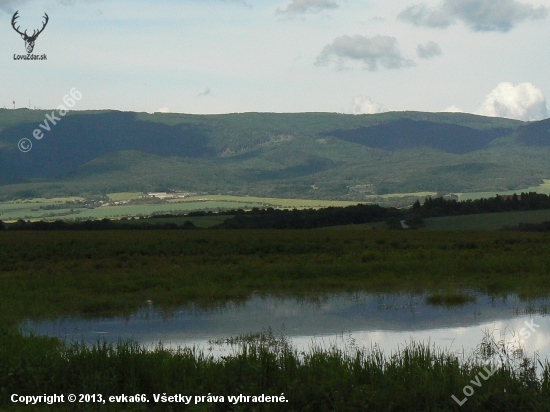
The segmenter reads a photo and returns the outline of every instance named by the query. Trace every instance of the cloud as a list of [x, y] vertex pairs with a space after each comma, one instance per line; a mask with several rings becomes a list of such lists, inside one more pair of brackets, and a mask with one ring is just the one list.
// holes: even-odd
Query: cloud
[[10, 14], [15, 12], [16, 10], [16, 6], [22, 4], [23, 4], [27, 1], [25, 0], [0, 0], [0, 10]]
[[[17, 10], [18, 6], [29, 2], [29, 0], [0, 0], [0, 10], [8, 14], [13, 14]], [[58, 4], [66, 6], [73, 6], [77, 3], [84, 3], [99, 2], [103, 0], [57, 0]], [[217, 0], [224, 3], [232, 3], [241, 4], [248, 8], [252, 8], [252, 5], [248, 1], [244, 0]]]
[[454, 23], [454, 19], [450, 15], [440, 8], [434, 8], [436, 7], [429, 8], [424, 4], [410, 6], [397, 15], [398, 19], [411, 23], [417, 26], [423, 26], [435, 28], [445, 28]]
[[429, 41], [426, 45], [418, 45], [417, 48], [417, 54], [419, 58], [425, 59], [429, 59], [433, 57], [438, 56], [442, 54], [441, 49], [439, 45], [433, 41]]
[[[29, 0], [0, 0], [0, 10], [8, 14], [13, 14], [19, 7], [19, 6], [24, 4], [29, 3]], [[57, 4], [65, 6], [73, 6], [77, 3], [85, 3], [98, 2], [102, 0], [57, 0]]]
[[325, 10], [338, 8], [339, 6], [335, 1], [329, 0], [294, 0], [284, 9], [276, 8], [276, 14], [303, 14], [309, 12], [316, 13]]
[[542, 120], [549, 116], [545, 97], [540, 89], [528, 82], [515, 85], [508, 82], [502, 82], [497, 85], [497, 87], [488, 94], [477, 113], [481, 115], [497, 117], [503, 117], [526, 121]]
[[494, 31], [507, 32], [512, 29], [514, 25], [528, 19], [542, 19], [548, 15], [548, 10], [545, 6], [536, 7], [513, 0], [444, 0], [441, 4], [435, 7], [429, 7], [425, 4], [412, 5], [397, 15], [398, 19], [415, 25], [436, 28], [445, 28], [459, 20], [468, 26], [474, 31]]
[[250, 9], [252, 9], [253, 8], [251, 4], [245, 0], [218, 0], [227, 3], [236, 3], [241, 4], [246, 7]]
[[452, 106], [446, 108], [441, 112], [456, 113], [463, 113], [464, 111], [456, 106], [454, 105], [450, 105]]
[[170, 111], [168, 107], [164, 107], [157, 109], [157, 111], [155, 112], [162, 113], [170, 113]]
[[366, 96], [366, 97], [359, 95], [353, 97], [351, 110], [352, 114], [374, 114], [379, 113], [383, 111], [382, 105], [378, 103], [373, 102], [370, 97]]
[[339, 67], [343, 69], [343, 64], [346, 59], [356, 60], [364, 62], [368, 70], [375, 71], [379, 65], [389, 69], [394, 69], [404, 67], [414, 66], [414, 62], [403, 57], [397, 46], [397, 40], [393, 37], [378, 35], [372, 38], [359, 35], [350, 36], [344, 35], [337, 38], [330, 44], [325, 46], [316, 60], [315, 65], [321, 66], [325, 66], [329, 64], [332, 58], [336, 58]]
[[209, 87], [206, 87], [204, 91], [198, 94], [198, 97], [200, 97], [213, 96]]

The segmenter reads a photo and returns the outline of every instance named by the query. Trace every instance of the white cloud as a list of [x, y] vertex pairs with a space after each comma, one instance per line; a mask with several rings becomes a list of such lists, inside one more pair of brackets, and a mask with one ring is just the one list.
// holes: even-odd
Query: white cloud
[[374, 114], [379, 113], [383, 111], [382, 104], [373, 102], [370, 97], [366, 96], [366, 97], [358, 95], [353, 97], [351, 110], [352, 114]]
[[394, 37], [378, 35], [372, 38], [359, 35], [350, 36], [344, 35], [337, 38], [330, 44], [325, 46], [318, 57], [315, 64], [320, 66], [324, 66], [328, 65], [333, 57], [337, 59], [337, 63], [340, 68], [343, 67], [345, 59], [358, 60], [364, 62], [368, 70], [375, 71], [380, 65], [386, 68], [391, 69], [414, 66], [414, 62], [403, 57], [397, 46], [397, 41]]
[[303, 14], [309, 12], [316, 13], [325, 10], [338, 8], [339, 6], [335, 1], [329, 0], [294, 0], [284, 9], [277, 8], [275, 13], [282, 14]]
[[445, 28], [459, 20], [468, 26], [474, 31], [497, 31], [506, 32], [512, 29], [514, 25], [528, 19], [538, 19], [545, 18], [548, 13], [548, 8], [541, 6], [536, 8], [529, 4], [524, 4], [514, 0], [444, 0], [441, 4], [435, 7], [429, 7], [425, 4], [412, 5], [397, 15], [399, 19], [417, 26], [425, 26], [435, 28]]
[[441, 112], [458, 113], [463, 113], [463, 110], [454, 105], [450, 105], [452, 106], [446, 108]]
[[445, 11], [440, 7], [429, 7], [424, 4], [412, 5], [397, 15], [398, 19], [411, 23], [417, 26], [425, 26], [435, 28], [445, 28], [454, 23], [454, 19]]
[[441, 49], [439, 45], [433, 41], [429, 41], [426, 45], [418, 45], [417, 48], [417, 54], [419, 58], [425, 59], [429, 59], [433, 57], [441, 55], [442, 53]]
[[542, 120], [548, 117], [548, 110], [546, 104], [546, 100], [541, 90], [529, 82], [521, 83], [517, 85], [507, 82], [503, 82], [498, 84], [496, 88], [487, 95], [478, 112], [478, 114], [489, 116], [509, 118], [526, 121]]
[[157, 109], [157, 111], [155, 112], [162, 113], [168, 113], [170, 112], [168, 107], [164, 107]]

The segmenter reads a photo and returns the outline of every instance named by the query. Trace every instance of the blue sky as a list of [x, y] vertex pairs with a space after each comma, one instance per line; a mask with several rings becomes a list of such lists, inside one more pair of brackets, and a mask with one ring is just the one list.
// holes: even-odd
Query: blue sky
[[[84, 96], [73, 109], [110, 109], [147, 112], [164, 111], [183, 113], [282, 112], [312, 112], [370, 113], [399, 110], [438, 111], [453, 110], [531, 120], [548, 117], [546, 98], [550, 94], [550, 3], [540, 0], [391, 0], [387, 1], [325, 0], [152, 0], [0, 0], [0, 106], [29, 106], [48, 109], [57, 107], [71, 88], [76, 87]], [[33, 54], [47, 54], [47, 61], [14, 61], [13, 54], [26, 54], [23, 41], [11, 26], [11, 17], [19, 9], [19, 24], [31, 32], [41, 26], [43, 12], [49, 13], [50, 21], [37, 40]]]

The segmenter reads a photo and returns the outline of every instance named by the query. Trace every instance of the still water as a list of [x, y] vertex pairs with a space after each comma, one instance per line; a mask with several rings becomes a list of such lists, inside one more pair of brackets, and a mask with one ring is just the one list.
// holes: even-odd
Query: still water
[[148, 302], [145, 307], [127, 318], [85, 320], [74, 318], [68, 318], [45, 322], [25, 322], [23, 328], [36, 333], [92, 343], [102, 340], [113, 341], [131, 339], [147, 346], [162, 342], [165, 347], [196, 346], [214, 354], [228, 350], [210, 345], [208, 340], [246, 334], [264, 332], [270, 327], [276, 335], [283, 333], [298, 350], [306, 350], [313, 345], [330, 346], [334, 345], [370, 348], [376, 344], [388, 354], [412, 341], [428, 343], [457, 353], [470, 352], [479, 344], [486, 332], [492, 333], [497, 341], [518, 342], [525, 348], [525, 353], [530, 357], [537, 350], [542, 359], [550, 357], [550, 323], [546, 315], [550, 302], [549, 298], [523, 301], [516, 296], [495, 298], [485, 295], [476, 295], [476, 301], [461, 306], [449, 307], [428, 305], [423, 295], [354, 293], [350, 294], [335, 294], [306, 299], [254, 296], [245, 301], [228, 303], [222, 307], [206, 310], [193, 307], [180, 308], [168, 313], [161, 313], [155, 309], [155, 302]]

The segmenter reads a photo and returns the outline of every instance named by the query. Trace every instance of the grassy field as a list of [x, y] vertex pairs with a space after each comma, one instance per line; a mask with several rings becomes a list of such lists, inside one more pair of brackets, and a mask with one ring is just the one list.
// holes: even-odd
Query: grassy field
[[379, 198], [384, 199], [390, 199], [404, 197], [415, 197], [420, 198], [431, 197], [435, 197], [437, 194], [437, 192], [415, 192], [413, 193], [394, 193], [382, 195], [365, 195], [365, 198], [370, 201], [373, 201]]
[[[231, 209], [250, 209], [254, 207], [263, 208], [267, 207], [282, 208], [317, 208], [333, 206], [343, 206], [354, 205], [359, 202], [271, 198], [265, 198], [241, 196], [204, 195], [202, 196], [193, 196], [182, 199], [170, 199], [167, 203], [155, 204], [131, 204], [113, 205], [91, 208], [79, 208], [69, 204], [66, 208], [62, 208], [65, 202], [85, 199], [79, 197], [46, 199], [40, 198], [18, 201], [0, 203], [0, 220], [11, 222], [19, 219], [30, 220], [49, 220], [94, 219], [148, 216], [154, 213], [169, 213], [180, 214], [192, 211], [205, 210], [217, 211]], [[141, 198], [142, 192], [122, 192], [107, 195], [111, 201], [122, 201], [135, 200]], [[48, 208], [56, 206], [54, 210]]]
[[307, 208], [321, 208], [333, 206], [336, 207], [343, 207], [357, 204], [360, 202], [344, 201], [321, 200], [299, 199], [292, 199], [274, 198], [247, 196], [206, 195], [202, 195], [198, 196], [191, 196], [181, 200], [182, 199], [169, 200], [170, 203], [205, 201], [232, 202], [240, 203], [245, 202], [251, 202], [259, 204], [263, 207], [269, 207], [292, 208], [300, 209]]
[[496, 230], [501, 229], [506, 226], [515, 226], [521, 223], [540, 223], [546, 221], [550, 221], [550, 210], [537, 210], [533, 211], [521, 211], [470, 215], [441, 217], [424, 219], [425, 229], [430, 230]]
[[261, 207], [261, 204], [253, 202], [215, 201], [196, 201], [191, 202], [170, 203], [156, 204], [142, 204], [109, 206], [97, 207], [93, 209], [85, 208], [79, 208], [68, 206], [65, 208], [56, 208], [55, 210], [43, 209], [39, 207], [58, 206], [64, 205], [62, 202], [47, 201], [39, 202], [11, 203], [13, 202], [0, 203], [0, 220], [7, 222], [11, 222], [21, 219], [34, 221], [39, 220], [51, 221], [61, 219], [65, 220], [78, 219], [93, 219], [114, 218], [148, 216], [154, 213], [169, 213], [180, 214], [200, 210], [211, 210], [215, 211], [240, 208], [247, 209], [254, 207]]
[[523, 192], [527, 193], [532, 192], [540, 193], [550, 195], [550, 180], [546, 179], [543, 179], [543, 183], [539, 185], [535, 186], [531, 186], [523, 189], [517, 189], [505, 191], [491, 192], [478, 192], [460, 193], [456, 193], [460, 200], [471, 200], [485, 198], [494, 197], [498, 194], [499, 195], [513, 195], [514, 193], [519, 194]]
[[[247, 298], [250, 294], [271, 295], [319, 296], [326, 292], [353, 291], [431, 293], [431, 304], [453, 305], [469, 299], [460, 291], [482, 292], [495, 296], [517, 293], [524, 298], [550, 295], [550, 236], [541, 233], [417, 231], [388, 231], [335, 228], [330, 230], [224, 231], [0, 232], [0, 411], [38, 410], [164, 411], [177, 410], [204, 411], [389, 411], [446, 411], [547, 410], [550, 398], [550, 366], [545, 362], [537, 375], [537, 362], [523, 357], [512, 367], [506, 363], [495, 366], [494, 373], [461, 408], [450, 396], [463, 400], [462, 390], [486, 365], [484, 358], [462, 358], [437, 351], [427, 345], [411, 345], [392, 355], [378, 350], [315, 348], [299, 354], [281, 337], [242, 338], [234, 353], [217, 359], [191, 348], [173, 352], [159, 346], [151, 352], [129, 342], [89, 346], [65, 343], [56, 339], [22, 335], [14, 330], [23, 319], [49, 319], [67, 316], [90, 317], [128, 315], [152, 300], [159, 311], [168, 314], [176, 307], [193, 303], [204, 308], [219, 307], [219, 303]], [[10, 402], [13, 393], [21, 395], [85, 393], [105, 396], [142, 394], [152, 401], [147, 404], [63, 404], [26, 407]], [[199, 403], [190, 405], [153, 403], [153, 394], [203, 396], [284, 395], [289, 403]], [[482, 342], [481, 353], [509, 355], [494, 343]]]
[[[178, 225], [183, 225], [187, 221], [189, 221], [199, 228], [209, 228], [216, 225], [220, 224], [227, 219], [232, 217], [232, 215], [209, 215], [205, 216], [183, 216], [156, 218], [149, 218], [137, 221], [139, 223], [151, 224], [155, 224], [174, 223]], [[137, 220], [119, 220], [118, 222], [122, 224], [127, 224], [136, 223]]]
[[[516, 358], [497, 342], [485, 339], [479, 345], [479, 354], [471, 357], [460, 357], [425, 344], [410, 343], [393, 354], [384, 353], [379, 347], [368, 350], [357, 348], [351, 343], [344, 349], [317, 346], [306, 352], [297, 352], [284, 337], [277, 337], [268, 332], [257, 336], [244, 336], [234, 340], [235, 351], [219, 359], [191, 348], [170, 351], [160, 345], [151, 351], [129, 342], [114, 344], [98, 343], [91, 347], [81, 344], [67, 344], [51, 338], [26, 337], [11, 332], [0, 336], [0, 411], [63, 411], [86, 410], [115, 411], [300, 411], [309, 412], [358, 411], [546, 411], [550, 402], [550, 365], [524, 356]], [[54, 404], [51, 408], [43, 404], [26, 407], [11, 401], [11, 395], [28, 396], [56, 393], [65, 395], [65, 403]], [[158, 401], [157, 395], [173, 396], [177, 394], [191, 396], [189, 404]], [[95, 402], [71, 403], [66, 401], [68, 394], [93, 394]], [[110, 402], [109, 397], [122, 395], [139, 396], [139, 401], [130, 403]], [[477, 379], [479, 384], [468, 398], [464, 396], [464, 389]], [[259, 402], [253, 398], [263, 395], [270, 397], [269, 402]], [[235, 400], [241, 394], [250, 398]]]
[[143, 192], [121, 192], [119, 193], [111, 193], [107, 195], [110, 201], [117, 201], [134, 200], [139, 199], [143, 196]]
[[82, 316], [128, 314], [142, 306], [149, 299], [168, 309], [191, 302], [208, 307], [230, 299], [244, 299], [252, 293], [306, 295], [314, 293], [363, 290], [375, 292], [450, 293], [465, 289], [492, 294], [518, 293], [522, 296], [547, 296], [550, 292], [550, 237], [540, 233], [413, 231], [365, 231], [344, 229], [295, 231], [289, 230], [178, 231], [24, 232], [0, 232], [0, 321], [12, 324], [26, 318], [45, 318], [66, 315]]

